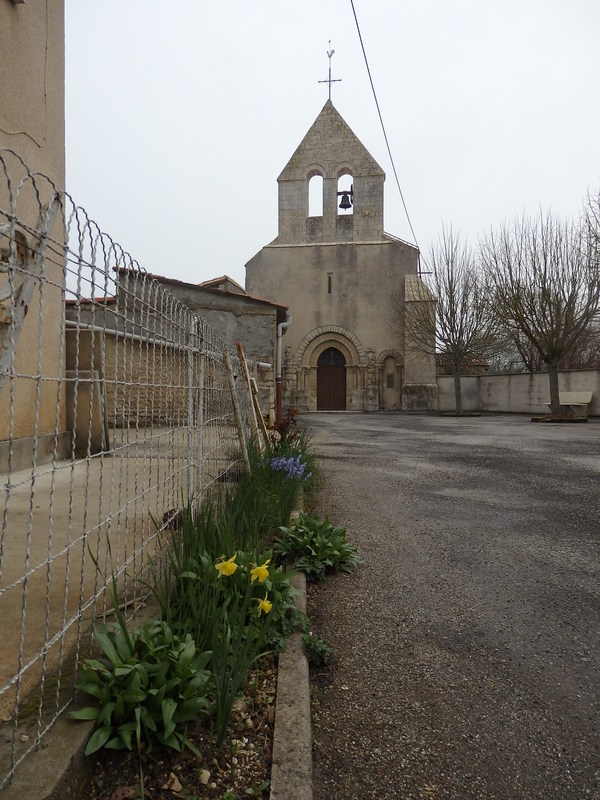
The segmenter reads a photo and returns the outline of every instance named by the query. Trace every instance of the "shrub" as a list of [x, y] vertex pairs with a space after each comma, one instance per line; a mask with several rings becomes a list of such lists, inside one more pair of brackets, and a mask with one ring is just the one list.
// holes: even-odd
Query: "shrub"
[[334, 526], [326, 516], [323, 520], [316, 516], [300, 513], [292, 526], [280, 528], [280, 536], [275, 540], [274, 550], [288, 560], [299, 570], [304, 572], [309, 580], [324, 578], [327, 570], [337, 568], [348, 572], [358, 565], [359, 561], [354, 547], [347, 542], [345, 529]]
[[70, 712], [72, 719], [95, 720], [96, 728], [86, 747], [85, 754], [89, 755], [104, 747], [110, 749], [131, 749], [133, 738], [139, 751], [143, 740], [151, 751], [153, 739], [176, 750], [189, 743], [185, 735], [185, 724], [209, 711], [210, 674], [206, 668], [212, 653], [198, 651], [191, 635], [181, 639], [173, 633], [165, 622], [153, 621], [130, 633], [123, 627], [118, 631], [110, 630], [104, 625], [93, 633], [103, 655], [97, 659], [86, 658], [81, 668], [79, 689], [97, 700], [95, 705]]

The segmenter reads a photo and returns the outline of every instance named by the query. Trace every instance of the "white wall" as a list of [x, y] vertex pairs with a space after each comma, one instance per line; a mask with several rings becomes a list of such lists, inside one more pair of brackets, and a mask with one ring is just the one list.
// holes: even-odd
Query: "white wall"
[[[537, 414], [547, 413], [549, 408], [543, 404], [550, 401], [548, 373], [520, 373], [518, 374], [471, 376], [461, 378], [463, 407], [464, 411], [480, 411]], [[593, 395], [588, 411], [590, 415], [600, 415], [600, 370], [579, 370], [559, 373], [559, 391], [591, 391]], [[439, 411], [455, 411], [454, 381], [453, 376], [438, 376]]]

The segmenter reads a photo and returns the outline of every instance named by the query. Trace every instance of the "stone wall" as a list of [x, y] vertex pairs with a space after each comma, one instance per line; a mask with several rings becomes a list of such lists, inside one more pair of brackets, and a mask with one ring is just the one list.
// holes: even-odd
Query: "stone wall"
[[[504, 375], [465, 376], [461, 379], [463, 410], [470, 411], [543, 414], [548, 412], [548, 407], [544, 404], [550, 400], [548, 373], [516, 373]], [[588, 411], [589, 415], [600, 416], [600, 370], [579, 370], [559, 373], [559, 391], [591, 391], [593, 395]], [[439, 411], [455, 411], [454, 380], [452, 376], [437, 376]]]

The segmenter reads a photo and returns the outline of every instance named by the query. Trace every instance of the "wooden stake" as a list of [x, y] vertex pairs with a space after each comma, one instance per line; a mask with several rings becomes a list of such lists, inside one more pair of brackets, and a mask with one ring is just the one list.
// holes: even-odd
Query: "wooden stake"
[[[265, 445], [269, 445], [269, 437], [268, 432], [262, 411], [261, 411], [258, 399], [258, 387], [255, 379], [251, 377], [251, 383], [252, 397], [264, 439]], [[262, 453], [262, 446], [261, 451]]]
[[251, 380], [242, 344], [241, 342], [237, 342], [237, 348], [248, 396], [248, 402], [252, 417], [253, 427], [259, 449], [262, 450], [259, 434], [259, 428], [252, 390], [251, 384]]
[[229, 352], [226, 348], [223, 353], [224, 363], [227, 371], [235, 418], [242, 455], [245, 468], [249, 475], [251, 470], [244, 432], [242, 419], [235, 385], [235, 378]]

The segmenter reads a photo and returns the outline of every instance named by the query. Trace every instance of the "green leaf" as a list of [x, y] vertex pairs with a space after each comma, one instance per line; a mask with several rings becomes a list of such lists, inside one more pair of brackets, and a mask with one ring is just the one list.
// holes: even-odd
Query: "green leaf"
[[98, 685], [94, 683], [89, 682], [85, 682], [77, 686], [79, 690], [96, 698], [102, 700], [104, 693], [104, 685]]
[[156, 736], [162, 744], [171, 748], [179, 752], [181, 751], [181, 747], [178, 736], [174, 735], [167, 737], [163, 735]]
[[114, 702], [108, 702], [103, 706], [99, 715], [98, 716], [98, 725], [110, 725], [111, 721], [111, 717], [116, 705]]
[[94, 720], [98, 719], [100, 711], [99, 707], [85, 707], [85, 708], [74, 710], [68, 713], [69, 718], [73, 719], [82, 720]]
[[131, 722], [120, 726], [118, 730], [118, 738], [121, 743], [121, 747], [123, 747], [130, 750], [132, 746], [132, 736], [136, 728], [136, 722]]
[[130, 659], [133, 654], [133, 650], [132, 648], [133, 642], [131, 639], [127, 639], [115, 632], [114, 637], [114, 643], [121, 661], [125, 663]]
[[142, 707], [141, 710], [141, 719], [143, 724], [147, 731], [156, 732], [158, 729], [156, 722], [153, 716], [146, 708]]
[[[120, 736], [116, 736], [111, 739], [104, 745], [104, 749], [120, 750], [124, 749], [124, 744]], [[130, 747], [126, 749], [132, 749]]]
[[165, 730], [166, 730], [172, 719], [177, 709], [177, 702], [172, 698], [168, 698], [162, 701], [162, 715], [163, 723]]
[[191, 751], [198, 759], [202, 759], [202, 753], [195, 746], [187, 737], [183, 736], [182, 739], [183, 742]]
[[121, 660], [118, 655], [117, 651], [112, 641], [111, 635], [104, 626], [103, 628], [94, 630], [94, 635], [104, 653], [113, 665], [121, 664]]
[[87, 680], [94, 680], [98, 682], [102, 679], [97, 673], [106, 674], [108, 673], [107, 666], [98, 660], [90, 658], [85, 659], [84, 664], [81, 670], [81, 674], [85, 676]]
[[196, 652], [196, 646], [194, 641], [191, 638], [186, 644], [180, 656], [179, 660], [181, 665], [186, 665], [190, 664]]
[[111, 733], [111, 729], [107, 727], [98, 728], [92, 735], [85, 749], [84, 753], [86, 756], [98, 751], [104, 746], [110, 737]]
[[145, 687], [149, 684], [149, 674], [146, 663], [140, 662], [136, 665], [137, 671], [140, 677], [141, 685]]
[[133, 704], [137, 704], [143, 702], [146, 698], [146, 693], [142, 690], [138, 688], [132, 687], [122, 693], [122, 698], [125, 703]]
[[163, 737], [165, 741], [171, 737], [174, 733], [176, 728], [176, 726], [174, 722], [170, 722], [165, 728], [164, 732]]
[[141, 724], [142, 710], [139, 706], [134, 709], [135, 717], [135, 724], [136, 740], [138, 744], [138, 748], [141, 743]]

